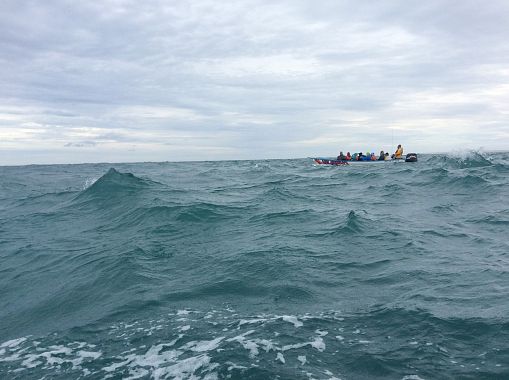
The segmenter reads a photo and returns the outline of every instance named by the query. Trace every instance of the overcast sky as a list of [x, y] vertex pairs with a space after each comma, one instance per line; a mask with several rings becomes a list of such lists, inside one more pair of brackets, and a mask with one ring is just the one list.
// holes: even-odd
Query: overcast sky
[[339, 151], [394, 151], [395, 145], [402, 142], [406, 151], [431, 152], [462, 149], [509, 150], [509, 0], [414, 1], [304, 0], [273, 1], [265, 0], [70, 1], [41, 1], [1, 0], [0, 5], [0, 164], [285, 158], [337, 155]]

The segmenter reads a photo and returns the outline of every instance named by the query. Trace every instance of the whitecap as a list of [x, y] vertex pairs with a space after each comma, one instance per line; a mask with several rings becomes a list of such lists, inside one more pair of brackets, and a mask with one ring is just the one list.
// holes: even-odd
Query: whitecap
[[314, 341], [289, 345], [286, 345], [281, 348], [282, 351], [288, 351], [288, 350], [301, 348], [306, 346], [310, 346], [316, 349], [321, 352], [325, 351], [326, 346], [322, 338], [323, 337], [316, 337]]
[[25, 337], [20, 337], [22, 338], [14, 339], [10, 340], [5, 342], [0, 345], [1, 348], [14, 348], [21, 344], [22, 343], [28, 339]]
[[182, 379], [187, 377], [191, 378], [191, 377], [196, 371], [202, 367], [208, 366], [210, 362], [210, 357], [205, 354], [194, 357], [190, 357], [170, 366], [157, 368], [153, 371], [152, 375], [155, 380], [169, 378]]
[[251, 334], [254, 333], [254, 330], [250, 330], [236, 337], [230, 338], [226, 341], [230, 342], [234, 342], [235, 341], [239, 343], [246, 349], [250, 351], [249, 357], [253, 358], [258, 355], [259, 351], [258, 349], [258, 345], [253, 341], [249, 340], [245, 338], [246, 336]]
[[239, 327], [246, 324], [255, 324], [261, 322], [265, 322], [269, 320], [266, 318], [257, 318], [255, 319], [241, 319], [238, 323], [238, 327]]
[[317, 336], [313, 342], [311, 342], [311, 346], [321, 352], [322, 352], [325, 350], [326, 346], [322, 338]]
[[195, 341], [193, 341], [188, 343], [182, 347], [180, 348], [184, 350], [189, 349], [192, 351], [197, 352], [204, 352], [213, 350], [217, 348], [222, 340], [225, 338], [223, 337], [219, 337], [209, 341], [204, 340], [204, 341], [193, 342]]
[[290, 316], [286, 315], [281, 317], [283, 321], [285, 321], [293, 324], [296, 328], [299, 327], [303, 326], [303, 322], [299, 321], [297, 317], [293, 316]]
[[247, 369], [247, 367], [235, 364], [236, 363], [230, 362], [229, 362], [224, 363], [228, 365], [227, 371], [232, 371], [234, 369]]

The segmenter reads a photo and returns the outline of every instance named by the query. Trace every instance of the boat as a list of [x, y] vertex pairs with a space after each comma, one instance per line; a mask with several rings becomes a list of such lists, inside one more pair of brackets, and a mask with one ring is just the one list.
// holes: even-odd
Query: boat
[[372, 163], [405, 162], [417, 162], [417, 153], [409, 153], [403, 158], [394, 159], [386, 160], [362, 160], [358, 161], [346, 160], [342, 160], [327, 158], [319, 158], [321, 157], [312, 158], [315, 163], [321, 165], [330, 165], [337, 166], [361, 163]]

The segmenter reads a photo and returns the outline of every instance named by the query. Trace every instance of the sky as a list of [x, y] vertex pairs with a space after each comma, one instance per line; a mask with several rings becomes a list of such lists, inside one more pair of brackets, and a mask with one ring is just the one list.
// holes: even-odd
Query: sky
[[96, 162], [172, 161], [289, 158], [338, 155], [339, 151], [394, 151], [397, 144], [403, 144], [406, 152], [439, 152], [470, 149], [509, 150], [509, 0], [472, 1], [404, 0], [363, 1], [359, 0], [249, 0], [225, 1], [209, 0], [87, 1], [47, 0], [43, 1], [1, 0], [0, 5], [0, 165]]

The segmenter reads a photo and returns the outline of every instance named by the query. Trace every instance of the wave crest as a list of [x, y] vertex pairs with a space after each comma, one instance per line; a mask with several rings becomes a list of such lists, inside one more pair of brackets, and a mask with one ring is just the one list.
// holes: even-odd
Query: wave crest
[[113, 200], [136, 194], [145, 189], [149, 188], [153, 183], [152, 181], [143, 179], [140, 178], [131, 173], [123, 173], [119, 172], [113, 168], [110, 168], [107, 172], [91, 185], [87, 188], [79, 193], [75, 200], [79, 201], [100, 200], [106, 201]]
[[446, 167], [461, 169], [469, 168], [484, 167], [493, 165], [493, 163], [488, 156], [483, 153], [479, 151], [472, 150], [470, 151], [460, 151], [448, 153], [444, 155], [435, 155], [430, 158], [427, 162], [433, 163], [440, 164]]

